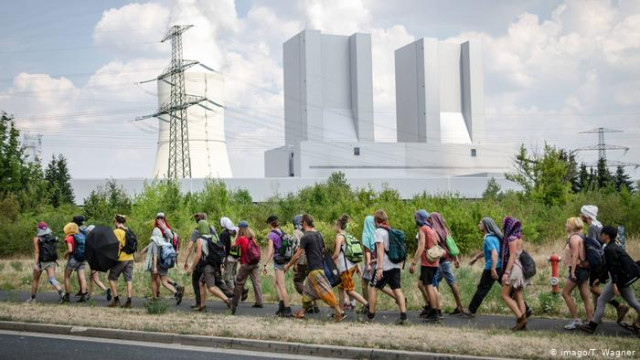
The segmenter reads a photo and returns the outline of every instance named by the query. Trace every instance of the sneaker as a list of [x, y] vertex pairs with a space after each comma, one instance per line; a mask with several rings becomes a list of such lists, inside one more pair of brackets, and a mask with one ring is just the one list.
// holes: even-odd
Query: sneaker
[[441, 321], [441, 319], [437, 310], [433, 309], [431, 309], [429, 313], [424, 319], [425, 322], [434, 322], [436, 323]]
[[62, 298], [60, 303], [62, 304], [69, 303], [70, 301], [70, 295], [68, 294], [64, 294]]
[[112, 307], [118, 307], [120, 306], [120, 302], [114, 298], [113, 298], [111, 302], [108, 305], [108, 307], [114, 308]]
[[122, 304], [122, 308], [132, 308], [132, 302], [131, 300], [127, 300], [123, 306]]
[[265, 306], [262, 304], [256, 304], [258, 303], [255, 304], [251, 307], [256, 308], [262, 308]]
[[399, 318], [395, 323], [397, 325], [404, 325], [408, 324], [408, 319], [404, 318], [406, 319]]
[[475, 318], [475, 313], [470, 312], [468, 309], [463, 309], [460, 315], [462, 317], [471, 318]]
[[318, 314], [320, 313], [320, 310], [318, 306], [314, 306], [307, 312]]
[[246, 301], [246, 300], [248, 297], [249, 290], [246, 288], [244, 288], [242, 294], [241, 300], [242, 302]]
[[463, 310], [461, 308], [457, 308], [447, 314], [450, 315], [459, 315], [463, 314]]
[[564, 326], [564, 329], [567, 330], [574, 330], [581, 326], [582, 325], [582, 321], [579, 319], [574, 319], [568, 324]]
[[444, 319], [444, 317], [443, 313], [441, 309], [437, 309], [438, 316], [440, 320]]
[[109, 287], [106, 291], [106, 298], [108, 302], [111, 301], [112, 297], [112, 293], [110, 288]]
[[429, 305], [425, 305], [423, 308], [422, 312], [419, 314], [419, 318], [426, 318], [429, 314], [431, 310], [431, 307]]
[[31, 297], [25, 301], [25, 303], [30, 304], [34, 304], [36, 303], [36, 299], [35, 298], [31, 298]]
[[182, 293], [179, 289], [175, 294], [176, 306], [180, 305], [181, 301], [182, 303], [183, 295], [183, 291]]
[[292, 316], [292, 312], [291, 307], [284, 307], [282, 311], [276, 316], [283, 317], [290, 317]]
[[358, 310], [358, 314], [361, 314], [366, 315], [369, 311], [369, 304], [365, 304]]
[[593, 334], [595, 331], [598, 325], [598, 324], [591, 322], [587, 323], [580, 326], [579, 327], [580, 330], [590, 334]]
[[617, 308], [616, 310], [617, 312], [617, 323], [620, 324], [625, 318], [630, 309], [629, 306], [628, 306], [624, 304], [620, 304]]
[[197, 305], [194, 307], [192, 306], [193, 311], [199, 312], [206, 311], [206, 305], [204, 306], [197, 306]]
[[200, 307], [198, 304], [194, 304], [189, 307], [192, 309], [196, 309]]
[[83, 303], [87, 301], [87, 293], [83, 293], [85, 294], [81, 294], [79, 300], [76, 301], [79, 303]]
[[526, 310], [525, 314], [526, 318], [528, 318], [532, 316], [533, 314], [533, 312], [531, 308], [527, 307]]

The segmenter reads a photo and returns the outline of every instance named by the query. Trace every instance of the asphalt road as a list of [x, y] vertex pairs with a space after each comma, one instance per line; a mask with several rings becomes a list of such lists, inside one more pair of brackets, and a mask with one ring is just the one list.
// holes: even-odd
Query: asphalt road
[[310, 360], [321, 359], [326, 360], [327, 358], [308, 357], [297, 355], [293, 355], [272, 353], [197, 347], [177, 344], [167, 344], [106, 339], [85, 338], [74, 336], [67, 336], [22, 332], [0, 331], [0, 358], [7, 360], [40, 359], [62, 359], [121, 360], [129, 359], [146, 360], [168, 359], [175, 360], [200, 360], [221, 359], [237, 360], [254, 359], [295, 359]]
[[[483, 329], [494, 329], [498, 328], [509, 329], [515, 325], [515, 317], [496, 315], [488, 315], [478, 314], [474, 319], [470, 319], [462, 317], [445, 315], [442, 325], [456, 327], [467, 327]], [[562, 333], [569, 332], [562, 327], [570, 321], [568, 319], [548, 318], [539, 317], [535, 315], [528, 320], [527, 330], [539, 330]], [[252, 303], [245, 302], [239, 305], [236, 314], [248, 316], [265, 317], [274, 316], [277, 309], [277, 304], [265, 304], [263, 309], [252, 308]], [[596, 335], [634, 337], [633, 333], [610, 321], [605, 321], [597, 328]], [[25, 302], [29, 297], [29, 293], [24, 291], [10, 291], [0, 290], [0, 301], [11, 302]], [[227, 306], [217, 299], [208, 296], [207, 313], [228, 314]], [[398, 311], [378, 311], [374, 322], [393, 324], [399, 317]], [[46, 303], [59, 303], [59, 295], [54, 292], [39, 292], [36, 301]], [[324, 319], [331, 321], [332, 310], [326, 307], [321, 307], [321, 312], [317, 314], [307, 314], [307, 318]], [[190, 306], [194, 300], [185, 298], [181, 305], [171, 307], [169, 311], [186, 312], [191, 312]], [[408, 311], [408, 317], [410, 322], [414, 324], [424, 324], [425, 328], [434, 324], [425, 323], [418, 317], [419, 311]], [[95, 307], [108, 306], [105, 296], [101, 294], [93, 299]], [[343, 321], [364, 321], [363, 316], [347, 310], [348, 317]], [[143, 307], [146, 298], [133, 298], [134, 307]], [[81, 307], [90, 305], [72, 302], [69, 306]], [[175, 303], [174, 299], [165, 298], [170, 305]], [[572, 331], [584, 336], [590, 336], [578, 330]], [[631, 309], [632, 317], [628, 315], [628, 320], [636, 317]], [[294, 306], [293, 311], [300, 309]]]

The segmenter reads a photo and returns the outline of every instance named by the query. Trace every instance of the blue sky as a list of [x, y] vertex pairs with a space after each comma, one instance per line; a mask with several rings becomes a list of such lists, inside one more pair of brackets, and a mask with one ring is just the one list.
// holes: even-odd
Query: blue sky
[[[69, 158], [72, 175], [80, 178], [149, 177], [153, 167], [157, 137], [155, 123], [133, 124], [134, 117], [152, 112], [157, 105], [154, 84], [139, 87], [132, 83], [156, 77], [169, 61], [169, 47], [158, 42], [169, 25], [177, 22], [197, 24], [185, 37], [185, 57], [197, 59], [225, 73], [226, 133], [233, 172], [236, 177], [263, 177], [262, 152], [282, 144], [283, 109], [281, 44], [304, 28], [318, 28], [326, 32], [348, 35], [354, 32], [371, 32], [373, 45], [376, 136], [381, 142], [394, 140], [395, 106], [393, 50], [424, 36], [450, 41], [478, 39], [483, 43], [487, 122], [495, 142], [505, 142], [505, 148], [520, 143], [539, 148], [546, 142], [570, 149], [595, 143], [597, 136], [579, 135], [580, 131], [602, 126], [623, 129], [626, 133], [610, 135], [608, 142], [632, 147], [628, 154], [610, 153], [610, 159], [640, 162], [640, 151], [634, 146], [640, 138], [640, 104], [640, 0], [601, 1], [419, 1], [350, 0], [336, 1], [302, 0], [298, 1], [206, 0], [133, 2], [127, 1], [96, 2], [75, 0], [62, 2], [42, 1], [6, 2], [0, 15], [4, 31], [0, 38], [0, 108], [15, 115], [18, 125], [26, 131], [42, 134], [44, 159], [60, 152]], [[593, 160], [595, 154], [584, 154], [584, 160]]]

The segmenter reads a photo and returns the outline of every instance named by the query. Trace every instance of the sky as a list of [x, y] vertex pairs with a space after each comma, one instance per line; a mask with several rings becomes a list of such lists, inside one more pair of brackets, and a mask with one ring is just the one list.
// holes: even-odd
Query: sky
[[[170, 62], [170, 45], [159, 42], [172, 24], [194, 24], [183, 36], [185, 59], [196, 59], [225, 75], [225, 133], [234, 177], [264, 177], [263, 151], [283, 145], [284, 105], [281, 44], [305, 28], [347, 36], [359, 31], [372, 34], [375, 140], [395, 141], [395, 115], [394, 50], [423, 37], [458, 43], [473, 39], [482, 41], [488, 140], [510, 149], [522, 143], [531, 149], [541, 149], [545, 143], [568, 149], [597, 144], [597, 134], [580, 134], [600, 126], [624, 131], [607, 135], [606, 143], [630, 147], [630, 151], [612, 151], [607, 154], [609, 160], [640, 163], [640, 0], [493, 1], [371, 0], [309, 0], [289, 1], [267, 0], [99, 1], [72, 0], [63, 2], [26, 0], [4, 3], [0, 17], [4, 29], [0, 38], [0, 109], [14, 115], [18, 127], [24, 132], [43, 135], [43, 159], [46, 163], [54, 153], [66, 156], [73, 178], [143, 178], [152, 176], [157, 143], [158, 120], [134, 121], [136, 117], [154, 112], [158, 105], [155, 83], [135, 84], [158, 76]], [[594, 162], [597, 152], [580, 152], [581, 161]], [[634, 178], [640, 178], [640, 171], [627, 167]]]

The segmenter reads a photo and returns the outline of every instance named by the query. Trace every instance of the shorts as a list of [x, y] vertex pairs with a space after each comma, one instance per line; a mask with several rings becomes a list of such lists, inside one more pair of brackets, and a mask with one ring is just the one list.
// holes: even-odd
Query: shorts
[[57, 267], [57, 263], [54, 261], [50, 262], [40, 262], [38, 263], [40, 271], [44, 271], [49, 268], [55, 268]]
[[133, 264], [133, 259], [128, 261], [122, 261], [109, 270], [108, 280], [113, 281], [117, 281], [121, 274], [124, 274], [124, 277], [127, 282], [132, 282]]
[[434, 276], [433, 282], [433, 286], [437, 287], [444, 276], [447, 283], [451, 286], [456, 283], [456, 281], [451, 265], [451, 261], [441, 261]]
[[348, 292], [351, 291], [355, 290], [355, 284], [353, 281], [353, 274], [355, 273], [357, 266], [352, 266], [349, 270], [342, 272], [340, 276], [341, 280], [341, 284], [337, 286], [339, 287], [338, 288], [342, 289]]
[[284, 269], [286, 265], [286, 263], [282, 264], [278, 264], [274, 262], [274, 270], [279, 270], [284, 271]]
[[421, 266], [420, 273], [420, 280], [425, 286], [432, 285], [434, 281], [435, 275], [438, 269], [438, 267]]
[[395, 290], [401, 288], [401, 273], [399, 268], [395, 268], [385, 271], [383, 271], [383, 275], [381, 279], [376, 279], [375, 274], [372, 278], [370, 282], [370, 286], [378, 289], [382, 289], [388, 284], [392, 290]]
[[374, 266], [373, 264], [371, 270], [367, 271], [366, 270], [366, 266], [363, 266], [362, 273], [362, 280], [365, 281], [371, 281], [372, 277], [372, 274], [374, 271], [375, 264]]
[[203, 270], [203, 272], [200, 281], [205, 284], [207, 288], [217, 287], [216, 280], [217, 278], [221, 277], [221, 273], [220, 270], [215, 267], [211, 265], [206, 265]]
[[84, 268], [87, 264], [87, 262], [85, 261], [79, 262], [72, 256], [70, 256], [68, 260], [66, 265], [66, 269], [79, 270], [84, 270]]
[[[581, 267], [577, 267], [575, 272], [576, 278], [575, 284], [580, 285], [586, 281], [590, 279], [591, 274], [589, 270]], [[569, 271], [567, 276], [567, 280], [573, 282], [573, 280], [571, 280], [571, 267], [569, 267]]]
[[[164, 277], [168, 276], [168, 273], [169, 269], [164, 268], [160, 266], [157, 266], [157, 275], [160, 276]], [[153, 273], [152, 274], [153, 276]]]

